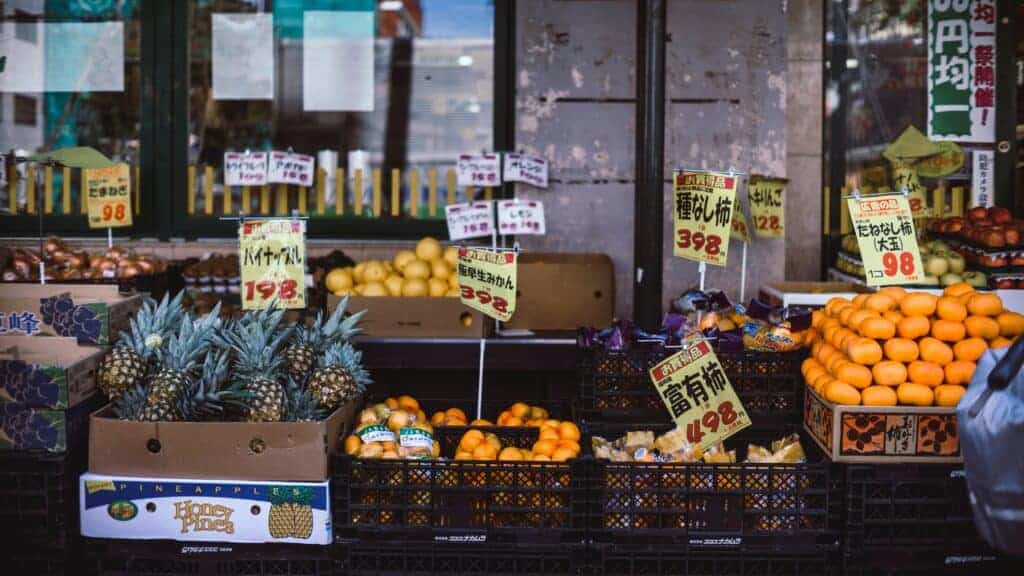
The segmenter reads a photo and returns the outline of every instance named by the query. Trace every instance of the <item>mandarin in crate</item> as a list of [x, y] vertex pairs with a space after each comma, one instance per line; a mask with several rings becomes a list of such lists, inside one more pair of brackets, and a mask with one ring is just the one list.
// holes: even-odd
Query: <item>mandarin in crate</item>
[[924, 316], [906, 316], [897, 323], [897, 332], [900, 337], [908, 339], [916, 339], [928, 335], [931, 329], [931, 324], [928, 318]]
[[896, 305], [896, 300], [887, 294], [879, 292], [869, 296], [864, 302], [864, 307], [871, 310], [881, 313], [893, 309]]
[[944, 296], [938, 299], [936, 303], [936, 310], [935, 314], [941, 319], [949, 321], [961, 322], [967, 317], [968, 313], [967, 309], [957, 298]]
[[858, 338], [850, 341], [847, 346], [847, 350], [850, 360], [858, 364], [867, 365], [872, 365], [882, 360], [883, 354], [881, 346], [876, 342], [869, 338]]
[[816, 365], [808, 370], [804, 377], [805, 381], [809, 384], [813, 382], [817, 377], [824, 374], [827, 375], [828, 373], [826, 369], [820, 365]]
[[524, 459], [522, 453], [519, 448], [511, 447], [506, 447], [499, 452], [497, 459], [500, 461], [520, 461]]
[[844, 328], [835, 333], [833, 345], [840, 350], [844, 350], [849, 339], [858, 337], [858, 334], [851, 330]]
[[944, 383], [954, 385], [963, 385], [969, 383], [976, 368], [976, 363], [962, 360], [956, 360], [944, 366], [945, 378]]
[[897, 403], [897, 395], [893, 388], [886, 386], [871, 386], [861, 391], [861, 396], [863, 405], [870, 406], [895, 406]]
[[811, 383], [811, 387], [820, 394], [822, 394], [827, 385], [835, 380], [832, 376], [827, 373], [825, 373], [815, 378]]
[[987, 316], [973, 315], [968, 317], [964, 320], [967, 336], [981, 338], [987, 340], [994, 339], [1000, 335], [1000, 326], [997, 320]]
[[852, 326], [857, 326], [851, 322], [851, 318], [859, 309], [851, 305], [841, 309], [838, 316], [840, 322], [842, 326], [850, 327]]
[[919, 360], [910, 363], [908, 367], [908, 380], [911, 382], [924, 385], [931, 387], [935, 387], [941, 385], [945, 378], [943, 367], [935, 363]]
[[967, 309], [971, 314], [976, 315], [996, 317], [1003, 312], [1003, 304], [1001, 299], [997, 295], [989, 293], [976, 294], [967, 300]]
[[819, 329], [821, 324], [826, 317], [825, 313], [821, 309], [817, 309], [812, 312], [811, 321], [812, 328]]
[[1024, 315], [1014, 312], [1007, 311], [1000, 314], [995, 318], [1000, 328], [1000, 336], [1009, 338], [1024, 334]]
[[849, 384], [838, 380], [834, 380], [824, 387], [824, 395], [827, 400], [836, 404], [851, 405], [859, 405], [861, 402], [861, 396], [859, 391]]
[[984, 339], [977, 337], [970, 337], [954, 344], [953, 349], [955, 359], [964, 361], [975, 362], [982, 357], [988, 348], [988, 344]]
[[839, 371], [842, 366], [850, 363], [849, 359], [841, 353], [837, 353], [830, 357], [825, 366], [829, 372], [834, 375], [838, 374]]
[[930, 294], [917, 292], [907, 294], [900, 302], [900, 311], [905, 316], [931, 316], [935, 311], [938, 298]]
[[810, 368], [817, 366], [818, 368], [822, 365], [815, 359], [810, 356], [802, 361], [801, 366], [801, 372], [806, 378], [807, 372]]
[[499, 451], [494, 446], [487, 442], [484, 442], [474, 448], [472, 452], [473, 459], [480, 460], [496, 460]]
[[965, 282], [958, 282], [945, 287], [943, 291], [943, 296], [958, 297], [968, 293], [972, 293], [976, 292], [975, 288]]
[[894, 323], [883, 318], [867, 318], [859, 327], [861, 335], [867, 338], [886, 340], [895, 336], [896, 331], [896, 327]]
[[883, 294], [888, 296], [894, 300], [895, 302], [899, 302], [902, 298], [906, 296], [907, 292], [904, 288], [897, 286], [887, 286], [881, 288], [877, 291], [879, 294]]
[[898, 326], [898, 323], [905, 317], [899, 311], [893, 310], [883, 312], [882, 317], [892, 322]]
[[920, 356], [922, 360], [943, 366], [953, 361], [953, 352], [952, 348], [943, 342], [933, 337], [924, 337], [918, 343], [920, 352]]
[[880, 318], [883, 316], [874, 310], [864, 309], [858, 309], [849, 314], [847, 318], [848, 322], [847, 327], [856, 329], [859, 328], [860, 323], [869, 318]]
[[965, 386], [955, 385], [942, 385], [935, 388], [934, 393], [934, 401], [937, 406], [952, 407], [957, 406], [961, 398], [966, 391]]
[[907, 370], [903, 363], [890, 360], [885, 360], [875, 364], [871, 370], [874, 383], [878, 385], [891, 386], [896, 386], [906, 381], [908, 376]]
[[1001, 336], [989, 342], [989, 349], [998, 349], [1006, 347], [1012, 344], [1015, 339], [1011, 339]]
[[904, 405], [923, 406], [931, 406], [934, 401], [934, 394], [931, 388], [927, 386], [915, 383], [908, 382], [898, 386], [896, 392], [899, 403]]
[[956, 342], [962, 340], [966, 337], [966, 330], [963, 322], [941, 319], [937, 319], [932, 322], [931, 337], [946, 342]]
[[851, 300], [841, 297], [836, 296], [831, 298], [826, 302], [825, 309], [825, 313], [830, 316], [835, 317], [836, 313], [835, 307], [841, 305], [847, 305], [851, 304]]
[[579, 442], [581, 436], [578, 428], [573, 422], [564, 421], [559, 424], [558, 431], [561, 440]]
[[894, 361], [906, 363], [911, 362], [918, 359], [919, 351], [917, 344], [913, 340], [904, 338], [891, 338], [885, 342], [883, 347], [886, 358]]
[[858, 294], [852, 299], [852, 303], [858, 308], [862, 308], [866, 299], [872, 294], [868, 293], [861, 293], [863, 294]]
[[838, 380], [848, 383], [855, 388], [862, 389], [869, 387], [872, 383], [872, 373], [871, 369], [861, 365], [850, 362], [847, 362], [838, 367], [835, 375]]

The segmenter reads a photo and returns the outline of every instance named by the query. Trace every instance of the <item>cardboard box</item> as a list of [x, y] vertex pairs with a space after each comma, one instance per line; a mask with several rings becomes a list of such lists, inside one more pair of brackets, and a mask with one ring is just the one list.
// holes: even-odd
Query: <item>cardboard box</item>
[[760, 288], [759, 299], [771, 305], [778, 306], [793, 306], [820, 307], [825, 305], [830, 298], [839, 297], [850, 299], [861, 293], [869, 293], [874, 291], [864, 286], [845, 282], [794, 282], [785, 281], [768, 283]]
[[610, 326], [614, 317], [615, 289], [614, 265], [606, 254], [588, 253], [573, 254], [561, 253], [533, 253], [525, 252], [520, 255], [518, 273], [517, 308], [511, 320], [504, 324], [503, 328], [515, 329], [575, 331], [579, 326]]
[[[457, 298], [405, 297], [367, 297], [351, 296], [348, 306], [348, 312], [369, 310], [360, 323], [364, 335], [375, 337], [434, 338], [480, 338], [487, 335], [490, 322], [483, 314], [467, 307]], [[327, 300], [327, 314], [333, 312], [342, 298], [329, 293]]]
[[95, 371], [107, 350], [100, 348], [79, 346], [75, 339], [58, 337], [34, 338], [0, 336], [0, 402], [16, 402], [28, 407], [65, 409], [76, 405], [95, 391]]
[[361, 398], [356, 398], [333, 412], [326, 420], [317, 422], [142, 422], [116, 419], [108, 405], [90, 417], [89, 470], [99, 474], [134, 476], [215, 479], [231, 477], [243, 480], [268, 481], [320, 481], [329, 478], [329, 457], [340, 440], [340, 435], [353, 420]]
[[90, 413], [96, 410], [104, 401], [98, 392], [68, 410], [33, 407], [14, 402], [0, 403], [0, 451], [41, 451], [55, 453], [63, 453], [69, 450], [81, 449], [88, 431]]
[[959, 441], [956, 409], [952, 407], [925, 407], [903, 406], [886, 407], [853, 405], [837, 405], [827, 401], [810, 388], [805, 387], [804, 427], [831, 459], [837, 462], [868, 463], [959, 463], [963, 461]]
[[143, 304], [142, 294], [121, 295], [115, 285], [84, 285], [62, 284], [33, 285], [25, 284], [0, 284], [0, 333], [7, 335], [33, 335], [42, 334], [75, 337], [79, 343], [107, 345], [113, 342], [120, 331], [128, 329], [130, 319]]
[[332, 528], [329, 504], [329, 482], [303, 483], [255, 482], [228, 480], [201, 481], [170, 478], [144, 478], [102, 475], [88, 472], [79, 479], [81, 534], [87, 537], [121, 539], [168, 539], [184, 541], [207, 541], [245, 543], [285, 543], [327, 545], [332, 542]]

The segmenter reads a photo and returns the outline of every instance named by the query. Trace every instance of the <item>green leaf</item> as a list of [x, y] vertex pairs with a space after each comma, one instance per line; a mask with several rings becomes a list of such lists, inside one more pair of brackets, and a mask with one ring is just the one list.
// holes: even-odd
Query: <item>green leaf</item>
[[28, 161], [39, 162], [53, 162], [70, 168], [109, 168], [117, 165], [92, 147], [79, 146], [59, 149], [29, 157]]

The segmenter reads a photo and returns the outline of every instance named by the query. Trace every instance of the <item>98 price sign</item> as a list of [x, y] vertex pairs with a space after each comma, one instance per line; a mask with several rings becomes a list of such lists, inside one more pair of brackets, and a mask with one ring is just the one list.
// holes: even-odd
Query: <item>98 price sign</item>
[[132, 226], [130, 170], [128, 166], [123, 164], [107, 168], [87, 169], [83, 172], [84, 183], [83, 188], [86, 198], [88, 222], [91, 228], [104, 228]]
[[898, 193], [851, 197], [847, 201], [853, 229], [857, 239], [865, 272], [866, 283], [872, 286], [918, 283], [924, 281], [924, 276], [910, 204], [906, 195]]

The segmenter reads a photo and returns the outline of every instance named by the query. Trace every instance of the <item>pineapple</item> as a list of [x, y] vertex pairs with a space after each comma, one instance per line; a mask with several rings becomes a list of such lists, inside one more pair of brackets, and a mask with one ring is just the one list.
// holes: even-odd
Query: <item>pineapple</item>
[[240, 413], [246, 408], [249, 395], [242, 385], [227, 378], [230, 354], [227, 350], [211, 350], [207, 354], [202, 367], [202, 376], [196, 381], [190, 384], [178, 402], [178, 411], [184, 421], [195, 421], [213, 419], [223, 419], [228, 408], [236, 408]]
[[293, 518], [283, 496], [275, 494], [270, 497], [270, 508], [268, 512], [268, 529], [272, 538], [277, 539], [286, 538], [290, 537], [294, 530], [294, 525]]
[[146, 388], [141, 384], [136, 384], [122, 393], [113, 403], [113, 409], [116, 416], [123, 420], [142, 420], [142, 413], [145, 408], [147, 395]]
[[332, 411], [364, 391], [366, 386], [371, 382], [368, 373], [361, 365], [361, 352], [356, 351], [348, 342], [332, 344], [321, 358], [318, 367], [312, 374], [309, 381], [309, 390], [320, 405]]
[[287, 385], [285, 389], [285, 421], [311, 422], [323, 420], [327, 415], [326, 411], [321, 407], [308, 388], [298, 384], [289, 376]]
[[279, 381], [282, 375], [282, 359], [278, 353], [281, 347], [291, 334], [291, 329], [278, 329], [284, 310], [276, 312], [272, 311], [262, 315], [258, 313], [250, 315], [232, 324], [219, 340], [230, 347], [235, 354], [234, 375], [236, 381], [242, 382], [248, 394], [248, 420], [256, 422], [283, 420], [285, 408], [285, 392]]
[[109, 399], [116, 400], [129, 389], [142, 382], [151, 361], [170, 334], [176, 330], [181, 322], [183, 311], [181, 303], [185, 291], [181, 291], [171, 301], [167, 293], [159, 303], [148, 297], [134, 318], [130, 319], [130, 331], [122, 331], [117, 346], [102, 359], [96, 373], [97, 385]]
[[179, 402], [182, 396], [190, 387], [189, 380], [199, 359], [205, 355], [211, 344], [211, 337], [220, 325], [219, 313], [220, 303], [208, 315], [194, 320], [187, 313], [181, 323], [177, 334], [172, 335], [166, 347], [161, 347], [157, 354], [160, 365], [159, 371], [150, 379], [145, 406], [140, 415], [142, 420], [153, 421], [171, 421], [180, 419]]
[[326, 348], [337, 342], [344, 342], [362, 330], [355, 327], [365, 314], [365, 310], [351, 315], [348, 319], [342, 320], [348, 303], [348, 297], [345, 297], [324, 324], [322, 312], [318, 312], [314, 322], [309, 327], [301, 326], [296, 329], [293, 339], [284, 353], [285, 366], [290, 376], [302, 384], [315, 366], [317, 357], [323, 354]]

